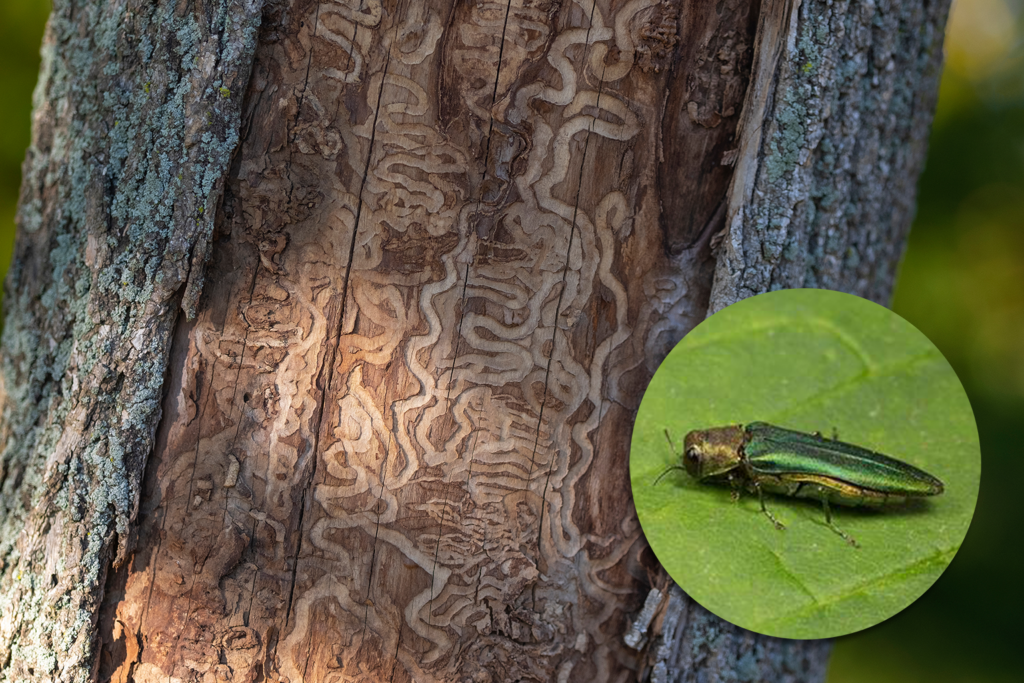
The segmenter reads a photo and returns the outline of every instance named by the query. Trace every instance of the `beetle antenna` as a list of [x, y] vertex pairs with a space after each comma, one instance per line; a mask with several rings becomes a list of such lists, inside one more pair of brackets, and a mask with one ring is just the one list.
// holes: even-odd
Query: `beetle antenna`
[[653, 483], [653, 485], [657, 485], [657, 484], [665, 475], [674, 470], [681, 470], [686, 468], [679, 465], [672, 465], [667, 468], [657, 477]]
[[674, 444], [670, 436], [668, 429], [667, 428], [663, 431], [670, 446], [673, 456], [676, 456], [677, 454]]

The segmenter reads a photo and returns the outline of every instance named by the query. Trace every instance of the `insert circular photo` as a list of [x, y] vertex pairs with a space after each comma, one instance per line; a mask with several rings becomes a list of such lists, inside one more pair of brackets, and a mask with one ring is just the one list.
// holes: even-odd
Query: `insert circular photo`
[[743, 628], [771, 636], [801, 639], [836, 637], [869, 628], [903, 610], [935, 583], [960, 548], [974, 513], [980, 478], [980, 445], [971, 406], [956, 374], [936, 347], [912, 325], [884, 307], [855, 296], [826, 290], [800, 289], [766, 293], [729, 306], [700, 324], [675, 347], [654, 375], [640, 406], [631, 443], [630, 470], [633, 496], [642, 528], [656, 556], [679, 586], [706, 609]]

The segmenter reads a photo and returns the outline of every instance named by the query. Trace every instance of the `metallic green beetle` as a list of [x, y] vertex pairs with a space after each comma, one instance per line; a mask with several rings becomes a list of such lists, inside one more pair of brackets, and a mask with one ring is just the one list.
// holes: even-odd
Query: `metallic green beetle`
[[[685, 438], [681, 464], [669, 466], [654, 483], [672, 470], [683, 469], [698, 482], [730, 485], [733, 490], [733, 498], [738, 499], [741, 488], [757, 493], [762, 511], [779, 530], [786, 528], [764, 505], [764, 492], [822, 501], [827, 526], [856, 547], [856, 541], [832, 522], [830, 503], [851, 506], [876, 506], [901, 503], [907, 499], [942, 494], [944, 483], [926, 472], [894, 458], [833, 438], [786, 429], [755, 421], [745, 426], [739, 425], [690, 431]], [[675, 448], [666, 429], [665, 434], [674, 453]]]

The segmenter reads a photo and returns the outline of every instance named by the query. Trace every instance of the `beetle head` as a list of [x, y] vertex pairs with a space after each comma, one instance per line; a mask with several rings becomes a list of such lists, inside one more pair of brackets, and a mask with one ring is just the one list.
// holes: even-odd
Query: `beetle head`
[[698, 481], [727, 473], [741, 464], [740, 450], [745, 440], [745, 433], [741, 425], [690, 431], [684, 439], [683, 465], [688, 473]]

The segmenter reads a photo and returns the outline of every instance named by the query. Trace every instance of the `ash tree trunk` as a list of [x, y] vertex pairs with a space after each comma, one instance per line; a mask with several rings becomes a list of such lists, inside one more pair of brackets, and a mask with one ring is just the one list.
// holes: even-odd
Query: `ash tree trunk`
[[48, 27], [21, 200], [17, 246], [4, 304], [0, 481], [0, 681], [425, 681], [822, 680], [829, 645], [763, 638], [717, 620], [673, 587], [647, 548], [631, 504], [627, 470], [630, 428], [644, 388], [666, 350], [710, 312], [771, 287], [825, 287], [887, 302], [909, 225], [937, 86], [947, 2], [926, 0], [605, 0], [419, 1], [203, 0], [57, 1]]

